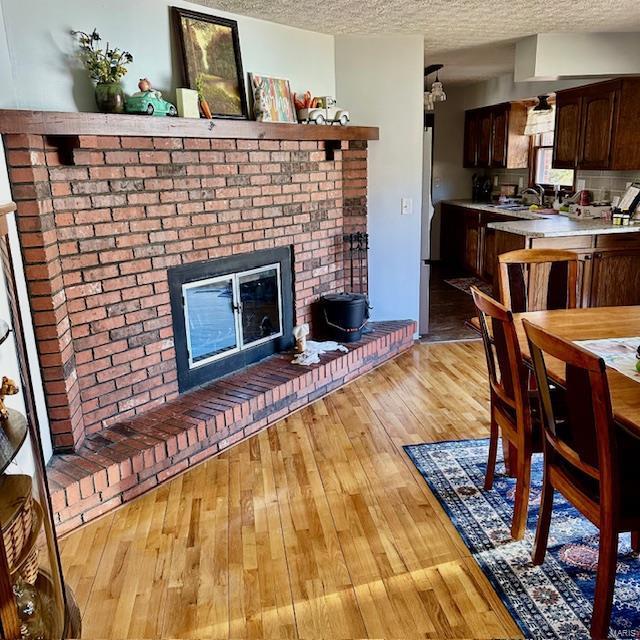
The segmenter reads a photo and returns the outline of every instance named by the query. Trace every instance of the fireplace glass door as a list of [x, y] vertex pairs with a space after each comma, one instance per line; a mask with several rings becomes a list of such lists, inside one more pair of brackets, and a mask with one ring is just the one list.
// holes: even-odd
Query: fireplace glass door
[[250, 270], [183, 284], [182, 289], [187, 345], [190, 368], [199, 367], [242, 350], [282, 336], [282, 314], [280, 265], [276, 263]]
[[241, 316], [242, 346], [253, 346], [282, 335], [279, 264], [244, 272], [238, 275], [238, 284]]
[[222, 276], [183, 285], [183, 294], [187, 343], [190, 367], [199, 366], [238, 351], [239, 347], [237, 319], [235, 304], [235, 285], [233, 276]]

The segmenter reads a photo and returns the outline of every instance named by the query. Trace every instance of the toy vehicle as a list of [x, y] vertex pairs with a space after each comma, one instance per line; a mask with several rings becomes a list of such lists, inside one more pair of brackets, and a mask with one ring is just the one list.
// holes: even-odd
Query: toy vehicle
[[177, 110], [175, 106], [162, 98], [159, 91], [151, 90], [137, 92], [126, 99], [126, 112], [132, 114], [138, 113], [143, 114], [161, 116], [165, 115], [172, 116], [177, 116]]
[[336, 101], [332, 98], [319, 98], [320, 106], [311, 108], [298, 109], [297, 113], [299, 121], [303, 123], [314, 123], [319, 125], [328, 124], [337, 124], [345, 126], [350, 122], [350, 115], [348, 110], [342, 109], [336, 106]]

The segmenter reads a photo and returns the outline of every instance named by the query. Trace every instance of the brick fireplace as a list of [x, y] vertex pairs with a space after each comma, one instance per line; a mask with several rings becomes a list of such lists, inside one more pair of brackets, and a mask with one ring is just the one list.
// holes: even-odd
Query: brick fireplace
[[[183, 463], [178, 451], [189, 448], [190, 459], [218, 449], [268, 423], [263, 404], [272, 401], [274, 419], [411, 344], [412, 323], [389, 327], [350, 354], [347, 360], [299, 383], [294, 381], [297, 372], [280, 379], [274, 369], [263, 381], [259, 372], [248, 398], [264, 392], [265, 399], [237, 409], [220, 401], [209, 406], [213, 430], [224, 427], [216, 441], [200, 408], [193, 414], [193, 396], [185, 395], [179, 410], [175, 408], [179, 393], [169, 271], [228, 257], [287, 248], [291, 254], [292, 323], [312, 321], [311, 307], [321, 294], [348, 289], [344, 234], [366, 230], [367, 143], [378, 136], [376, 129], [230, 123], [181, 122], [171, 119], [83, 114], [36, 114], [29, 112], [0, 112], [0, 119], [18, 225], [54, 447], [58, 451], [75, 451], [78, 456], [70, 467], [62, 458], [53, 462], [54, 511], [62, 513], [58, 520], [77, 523], [78, 513], [122, 499], [138, 485], [146, 486], [153, 470], [156, 483], [171, 474], [159, 463], [168, 459], [174, 469]], [[183, 421], [204, 420], [193, 439], [210, 439], [197, 449], [187, 432], [181, 446], [179, 434], [164, 425], [177, 444], [163, 440], [163, 454], [158, 448], [159, 437], [149, 427], [166, 405]], [[145, 435], [141, 442], [152, 449], [151, 457], [141, 450], [138, 470], [133, 454], [123, 452], [122, 439], [133, 422]], [[108, 440], [117, 454], [112, 460], [101, 447]], [[234, 391], [233, 402], [244, 394]], [[85, 507], [74, 507], [76, 497]]]
[[61, 148], [61, 140], [35, 135], [5, 135], [5, 143], [24, 254], [55, 447], [76, 448], [87, 435], [176, 397], [178, 390], [167, 273], [173, 266], [274, 247], [292, 246], [294, 259], [295, 323], [310, 321], [310, 305], [322, 293], [344, 290], [343, 233], [366, 229], [366, 141], [345, 141], [328, 161], [325, 141], [263, 140], [114, 136], [79, 136], [72, 140], [74, 149]]

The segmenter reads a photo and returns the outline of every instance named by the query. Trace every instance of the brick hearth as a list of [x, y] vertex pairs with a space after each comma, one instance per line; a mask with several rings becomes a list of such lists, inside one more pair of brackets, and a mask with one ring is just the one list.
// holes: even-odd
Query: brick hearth
[[[296, 323], [310, 320], [310, 305], [321, 294], [345, 289], [343, 233], [366, 230], [366, 140], [343, 141], [244, 139], [100, 135], [54, 136], [12, 133], [4, 136], [13, 195], [17, 203], [17, 217], [54, 446], [59, 451], [78, 449], [87, 437], [176, 398], [178, 390], [167, 277], [167, 267], [267, 248], [292, 245], [294, 258], [294, 299]], [[184, 127], [193, 125], [124, 116], [122, 120], [128, 127]], [[75, 120], [79, 114], [59, 114], [53, 125]], [[82, 127], [91, 118], [82, 113]], [[304, 127], [285, 131], [310, 132]]]
[[236, 374], [188, 393], [140, 416], [111, 426], [87, 437], [75, 454], [55, 456], [48, 473], [58, 533], [68, 531], [151, 489], [163, 481], [241, 440], [409, 348], [413, 342], [415, 323], [410, 321], [373, 323], [374, 332], [364, 336], [360, 342], [348, 345], [349, 353], [331, 353], [323, 356], [320, 365], [305, 367], [291, 364], [291, 354], [278, 354]]

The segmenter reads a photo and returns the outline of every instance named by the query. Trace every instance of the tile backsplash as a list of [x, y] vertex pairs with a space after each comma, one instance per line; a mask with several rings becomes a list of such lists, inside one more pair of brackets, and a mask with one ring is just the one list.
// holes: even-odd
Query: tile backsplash
[[[608, 200], [616, 196], [620, 196], [624, 193], [629, 182], [640, 181], [640, 171], [623, 172], [619, 171], [578, 171], [576, 180], [585, 180], [585, 189], [591, 191], [595, 201]], [[528, 186], [528, 170], [492, 169], [489, 173], [492, 177], [497, 176], [500, 184], [518, 184], [521, 177], [524, 185]]]

